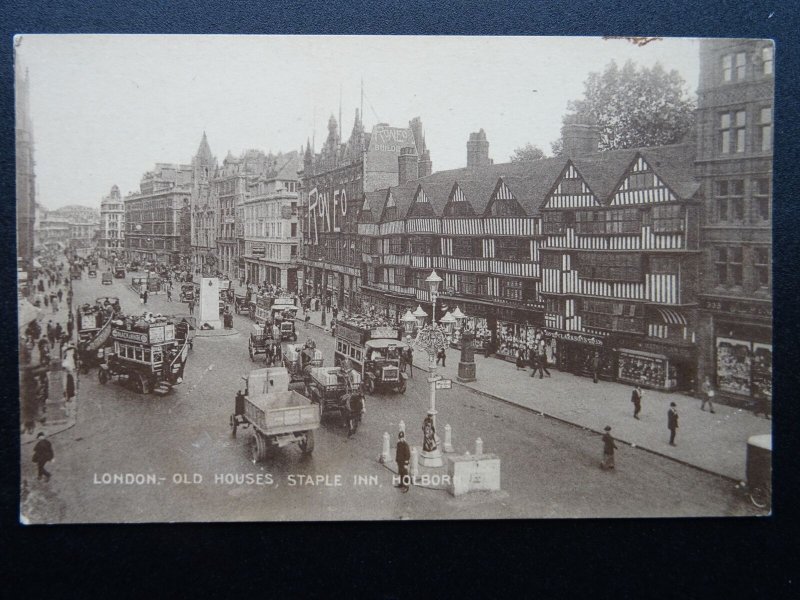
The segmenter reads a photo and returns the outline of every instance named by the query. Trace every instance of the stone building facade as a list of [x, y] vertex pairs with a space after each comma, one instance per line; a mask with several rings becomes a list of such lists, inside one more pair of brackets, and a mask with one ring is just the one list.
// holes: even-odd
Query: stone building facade
[[740, 404], [772, 400], [772, 194], [774, 71], [774, 46], [770, 40], [704, 40], [701, 45], [697, 121], [697, 175], [702, 185], [704, 214], [701, 229], [703, 252], [703, 284], [699, 299], [698, 326], [699, 369], [701, 377], [707, 377], [729, 402]]
[[248, 193], [243, 205], [245, 278], [249, 282], [258, 284], [267, 283], [292, 291], [299, 291], [298, 272], [300, 237], [298, 211], [300, 182], [297, 175], [300, 164], [300, 156], [297, 151], [277, 156], [272, 165], [264, 174], [248, 183]]
[[124, 217], [125, 211], [123, 201], [118, 186], [113, 185], [109, 194], [102, 199], [100, 211], [100, 232], [98, 250], [101, 255], [108, 259], [113, 257], [122, 258], [124, 251]]
[[124, 200], [125, 248], [127, 259], [142, 263], [151, 262], [157, 264], [181, 266], [182, 224], [192, 196], [193, 168], [188, 165], [158, 163], [153, 170], [144, 174], [140, 183], [140, 192], [127, 195]]

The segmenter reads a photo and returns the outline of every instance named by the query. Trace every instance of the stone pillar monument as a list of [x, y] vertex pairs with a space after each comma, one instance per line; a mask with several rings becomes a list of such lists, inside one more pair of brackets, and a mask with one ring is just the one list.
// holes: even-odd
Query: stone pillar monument
[[462, 335], [462, 344], [461, 355], [458, 367], [457, 381], [462, 382], [471, 382], [476, 380], [476, 366], [474, 360], [474, 348], [473, 344], [474, 338], [474, 334], [470, 331], [465, 331]]
[[198, 326], [202, 327], [205, 323], [216, 329], [222, 328], [222, 323], [219, 317], [219, 280], [216, 278], [201, 278], [198, 310]]

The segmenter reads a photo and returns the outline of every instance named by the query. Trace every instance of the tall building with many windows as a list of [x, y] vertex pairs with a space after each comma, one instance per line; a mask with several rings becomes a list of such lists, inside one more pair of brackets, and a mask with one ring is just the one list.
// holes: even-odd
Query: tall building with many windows
[[704, 198], [704, 214], [701, 230], [703, 250], [703, 284], [699, 301], [699, 366], [701, 378], [708, 376], [719, 392], [732, 402], [744, 404], [752, 400], [772, 400], [772, 296], [771, 292], [773, 124], [774, 80], [774, 46], [770, 40], [709, 40], [701, 42], [697, 121], [697, 176], [701, 179]]
[[102, 199], [100, 211], [100, 225], [99, 252], [106, 258], [116, 257], [121, 258], [124, 248], [124, 217], [125, 209], [119, 189], [117, 185], [113, 185], [109, 194]]
[[296, 151], [276, 156], [264, 174], [248, 183], [248, 193], [243, 205], [245, 278], [253, 284], [269, 283], [293, 291], [298, 291], [298, 273], [300, 238], [298, 214], [299, 191], [300, 183], [297, 175], [300, 164], [300, 155]]
[[127, 258], [131, 260], [176, 266], [181, 264], [182, 221], [192, 195], [192, 166], [158, 163], [153, 170], [144, 174], [140, 183], [140, 193], [130, 194], [124, 198], [125, 248]]

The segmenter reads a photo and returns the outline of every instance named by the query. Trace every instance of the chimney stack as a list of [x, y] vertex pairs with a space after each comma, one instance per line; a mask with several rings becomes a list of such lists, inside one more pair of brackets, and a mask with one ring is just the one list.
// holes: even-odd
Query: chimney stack
[[401, 185], [409, 181], [417, 180], [419, 176], [418, 167], [418, 157], [414, 147], [404, 147], [400, 149], [400, 154], [398, 157], [398, 162], [399, 184]]
[[569, 115], [564, 117], [564, 121], [561, 131], [562, 135], [563, 151], [566, 156], [572, 156], [592, 154], [597, 153], [600, 140], [600, 129], [591, 117], [582, 115]]
[[469, 139], [467, 143], [467, 168], [473, 168], [487, 166], [491, 164], [489, 157], [489, 143], [486, 138], [486, 134], [482, 128], [477, 132], [470, 133]]

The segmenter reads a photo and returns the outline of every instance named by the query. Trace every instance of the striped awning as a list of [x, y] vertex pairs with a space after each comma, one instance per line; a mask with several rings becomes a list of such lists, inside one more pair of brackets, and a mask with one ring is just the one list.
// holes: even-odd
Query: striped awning
[[687, 321], [684, 315], [679, 311], [675, 309], [669, 308], [655, 307], [656, 310], [665, 324], [672, 325], [680, 325], [687, 326]]

